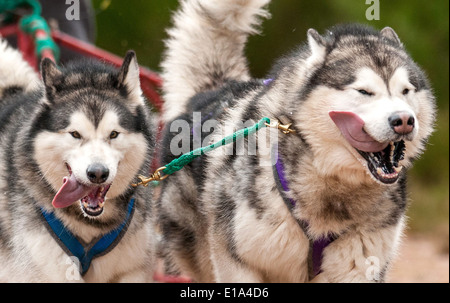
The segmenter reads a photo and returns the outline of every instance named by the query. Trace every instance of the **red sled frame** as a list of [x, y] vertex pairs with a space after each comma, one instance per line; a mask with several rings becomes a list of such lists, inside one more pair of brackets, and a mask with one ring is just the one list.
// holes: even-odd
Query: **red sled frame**
[[[111, 64], [120, 68], [123, 60], [122, 58], [99, 48], [91, 44], [75, 38], [57, 30], [52, 30], [51, 35], [53, 39], [58, 45], [63, 46], [87, 57], [95, 58]], [[7, 37], [13, 35], [17, 35], [17, 42], [19, 51], [21, 52], [25, 60], [38, 72], [38, 59], [35, 53], [33, 37], [20, 30], [17, 24], [13, 24], [0, 28], [0, 36]], [[162, 85], [162, 81], [158, 74], [145, 67], [140, 66], [140, 82], [142, 91], [151, 104], [161, 113], [163, 101], [158, 92]], [[42, 57], [47, 57], [55, 61], [53, 53], [49, 50], [45, 50], [42, 54]], [[41, 33], [37, 32], [37, 36]], [[44, 31], [43, 35], [46, 35]]]

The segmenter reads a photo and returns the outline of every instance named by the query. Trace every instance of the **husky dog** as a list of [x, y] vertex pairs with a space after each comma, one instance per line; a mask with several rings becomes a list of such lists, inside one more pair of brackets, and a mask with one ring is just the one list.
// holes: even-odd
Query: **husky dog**
[[[169, 30], [165, 59], [162, 63], [166, 103], [165, 114], [166, 130], [162, 166], [178, 156], [169, 151], [179, 134], [170, 130], [173, 121], [186, 120], [192, 125], [194, 112], [217, 121], [214, 142], [228, 134], [224, 129], [239, 129], [244, 121], [257, 121], [266, 116], [289, 126], [289, 134], [279, 133], [277, 142], [270, 142], [274, 151], [269, 154], [247, 152], [243, 155], [215, 152], [202, 156], [164, 181], [158, 208], [165, 249], [170, 263], [196, 281], [237, 282], [355, 282], [384, 281], [390, 264], [396, 253], [405, 223], [405, 209], [407, 205], [406, 170], [422, 152], [433, 127], [435, 112], [434, 98], [423, 72], [409, 56], [394, 30], [388, 27], [378, 31], [362, 25], [339, 25], [322, 35], [313, 29], [308, 30], [306, 43], [277, 62], [265, 80], [251, 79], [243, 52], [248, 35], [256, 32], [262, 18], [269, 15], [264, 9], [270, 0], [185, 0], [174, 17], [174, 27]], [[251, 142], [248, 138], [243, 140], [246, 151]], [[272, 161], [273, 166], [262, 165]]]
[[[0, 73], [18, 81], [6, 83], [0, 102], [0, 264], [0, 282], [104, 282], [151, 281], [154, 258], [153, 216], [149, 190], [131, 187], [137, 175], [147, 173], [150, 165], [149, 157], [154, 146], [151, 117], [141, 95], [138, 66], [134, 52], [130, 51], [126, 56], [120, 70], [94, 61], [78, 62], [59, 69], [49, 58], [41, 62], [42, 84], [37, 81], [36, 89], [28, 90], [26, 79], [38, 79], [29, 68], [14, 68], [25, 64], [18, 53], [10, 56], [10, 60], [0, 66]], [[0, 58], [15, 53], [14, 49], [1, 45]]]

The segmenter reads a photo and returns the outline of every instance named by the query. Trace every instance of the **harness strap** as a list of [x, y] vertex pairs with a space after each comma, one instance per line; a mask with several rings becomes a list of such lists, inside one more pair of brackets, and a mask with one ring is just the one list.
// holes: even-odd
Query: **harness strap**
[[104, 235], [99, 239], [95, 239], [90, 243], [86, 244], [69, 231], [59, 219], [55, 216], [54, 212], [48, 212], [41, 207], [41, 213], [45, 222], [48, 230], [52, 236], [64, 251], [70, 256], [75, 256], [80, 261], [80, 273], [82, 276], [86, 274], [93, 259], [107, 254], [118, 244], [126, 232], [134, 213], [135, 198], [131, 198], [128, 204], [126, 217], [119, 227]]
[[[324, 249], [336, 239], [336, 236], [332, 235], [316, 239], [311, 238], [308, 233], [309, 225], [309, 221], [297, 219], [294, 215], [295, 219], [308, 238], [310, 243], [310, 250], [308, 260], [309, 265], [310, 277], [313, 278], [321, 272], [321, 267]], [[272, 155], [276, 155], [276, 162], [273, 166], [273, 172], [277, 187], [283, 199], [291, 214], [296, 205], [296, 201], [286, 195], [289, 190], [288, 182], [285, 176], [285, 171], [283, 163], [278, 152], [278, 147], [275, 143], [272, 148]]]

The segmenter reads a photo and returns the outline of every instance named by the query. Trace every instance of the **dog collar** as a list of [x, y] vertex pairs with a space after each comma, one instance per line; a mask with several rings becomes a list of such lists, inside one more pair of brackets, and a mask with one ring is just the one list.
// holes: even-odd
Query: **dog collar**
[[119, 225], [119, 227], [104, 235], [99, 239], [95, 239], [90, 243], [86, 244], [69, 231], [59, 219], [54, 214], [54, 212], [49, 212], [41, 208], [41, 213], [43, 218], [46, 223], [46, 227], [52, 236], [64, 251], [70, 256], [75, 256], [81, 264], [79, 270], [81, 275], [84, 276], [88, 270], [93, 259], [107, 254], [118, 244], [126, 232], [134, 213], [135, 198], [131, 198], [128, 204], [125, 220]]
[[[308, 261], [309, 265], [310, 277], [314, 277], [321, 272], [321, 267], [323, 256], [324, 249], [337, 238], [333, 235], [316, 239], [312, 239], [308, 234], [309, 225], [308, 221], [304, 220], [299, 220], [294, 216], [297, 222], [310, 241], [310, 251]], [[286, 205], [291, 213], [292, 214], [294, 209], [296, 205], [296, 201], [285, 194], [289, 191], [288, 181], [286, 180], [284, 166], [282, 160], [278, 151], [278, 146], [274, 144], [272, 151], [272, 155], [276, 155], [276, 161], [274, 166], [273, 164], [273, 171], [275, 180], [279, 191]]]

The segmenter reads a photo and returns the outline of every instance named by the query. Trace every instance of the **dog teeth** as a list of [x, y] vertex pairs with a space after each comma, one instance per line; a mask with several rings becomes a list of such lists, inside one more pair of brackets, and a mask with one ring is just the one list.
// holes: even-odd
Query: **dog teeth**
[[396, 167], [395, 166], [393, 167], [395, 171], [394, 173], [390, 173], [388, 174], [384, 173], [382, 169], [378, 167], [376, 171], [378, 175], [384, 178], [389, 179], [396, 178], [402, 169], [403, 167], [404, 166]]
[[97, 194], [97, 198], [101, 198], [102, 195], [104, 190], [104, 187], [101, 187]]
[[[89, 203], [83, 201], [82, 204], [85, 209], [89, 209], [88, 208], [94, 209], [91, 207], [90, 207]], [[99, 202], [97, 206], [96, 208], [95, 206], [95, 209], [99, 208], [103, 208], [105, 203], [105, 201], [101, 201], [103, 202]]]
[[403, 167], [404, 166], [399, 166], [401, 167], [394, 167], [394, 170], [398, 173], [400, 173], [402, 171]]

